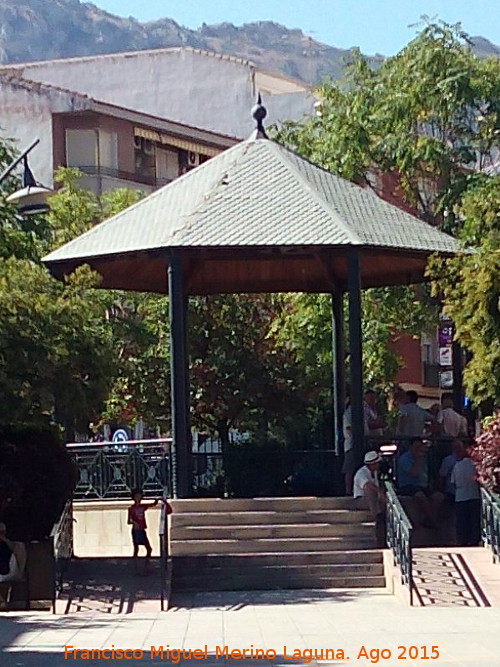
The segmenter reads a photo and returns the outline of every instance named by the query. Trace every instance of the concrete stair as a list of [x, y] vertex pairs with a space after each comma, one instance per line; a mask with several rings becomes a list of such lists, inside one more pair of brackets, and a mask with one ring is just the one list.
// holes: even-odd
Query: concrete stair
[[373, 521], [368, 513], [355, 510], [351, 498], [271, 498], [269, 499], [191, 500], [173, 501], [173, 514], [171, 520], [171, 553], [173, 557], [173, 590], [264, 590], [277, 589], [385, 587], [382, 553], [375, 549], [375, 537]]

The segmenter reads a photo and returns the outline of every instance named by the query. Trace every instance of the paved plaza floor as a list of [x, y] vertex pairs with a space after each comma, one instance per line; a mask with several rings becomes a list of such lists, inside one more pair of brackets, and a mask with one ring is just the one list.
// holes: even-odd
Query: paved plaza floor
[[[110, 614], [88, 611], [58, 616], [39, 612], [2, 614], [0, 618], [0, 665], [8, 667], [57, 667], [70, 664], [103, 665], [165, 665], [177, 660], [177, 654], [168, 655], [168, 649], [202, 650], [199, 654], [183, 657], [180, 664], [191, 667], [204, 664], [255, 667], [281, 665], [429, 665], [463, 667], [500, 667], [500, 607], [407, 607], [385, 590], [345, 591], [303, 591], [203, 593], [177, 596], [168, 612], [160, 612], [156, 604], [130, 614]], [[106, 659], [109, 654], [87, 659], [83, 653], [64, 655], [65, 645], [80, 649], [134, 649], [137, 659]], [[243, 660], [236, 654], [226, 660], [224, 646], [230, 651], [247, 651]], [[252, 650], [263, 649], [269, 656], [265, 659], [252, 659]], [[162, 645], [165, 653], [151, 657], [152, 645], [157, 652]], [[419, 659], [410, 658], [417, 650]]]

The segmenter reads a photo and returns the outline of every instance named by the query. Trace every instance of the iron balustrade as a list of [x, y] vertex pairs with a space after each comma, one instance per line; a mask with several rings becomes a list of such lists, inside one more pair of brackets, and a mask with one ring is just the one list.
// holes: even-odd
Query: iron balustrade
[[340, 463], [333, 449], [318, 449], [258, 448], [250, 444], [243, 443], [239, 445], [231, 445], [224, 454], [215, 452], [192, 452], [193, 472], [193, 495], [199, 497], [222, 497], [226, 494], [231, 497], [251, 498], [260, 496], [273, 497], [300, 495], [334, 496], [340, 494]]
[[390, 482], [386, 482], [385, 485], [387, 493], [387, 543], [392, 552], [395, 565], [399, 567], [401, 574], [401, 581], [403, 585], [408, 587], [410, 607], [413, 603], [414, 586], [412, 569], [413, 565], [412, 546], [411, 542], [413, 527], [402, 506], [396, 494], [394, 487]]
[[73, 520], [72, 502], [70, 499], [66, 504], [59, 520], [54, 526], [51, 533], [52, 544], [54, 559], [55, 579], [53, 603], [53, 611], [55, 614], [56, 608], [56, 601], [62, 591], [64, 574], [73, 555]]
[[[161, 509], [159, 528], [160, 562], [160, 608], [162, 612], [168, 610], [171, 568], [169, 543], [170, 537], [169, 524], [170, 526], [170, 516], [167, 511], [167, 507], [164, 502]], [[165, 602], [167, 603], [165, 607]]]
[[77, 167], [83, 174], [89, 176], [106, 177], [118, 179], [155, 187], [160, 187], [170, 183], [172, 179], [157, 176], [155, 173], [148, 173], [144, 171], [137, 171], [131, 172], [120, 169], [96, 165], [82, 165]]
[[481, 486], [481, 507], [482, 529], [483, 540], [485, 544], [491, 548], [494, 562], [500, 561], [500, 496], [487, 490]]
[[133, 440], [117, 442], [72, 443], [66, 446], [77, 468], [78, 479], [73, 496], [74, 500], [108, 500], [129, 499], [133, 488], [141, 488], [146, 498], [162, 496], [166, 491], [170, 494], [171, 485], [171, 438], [146, 440]]

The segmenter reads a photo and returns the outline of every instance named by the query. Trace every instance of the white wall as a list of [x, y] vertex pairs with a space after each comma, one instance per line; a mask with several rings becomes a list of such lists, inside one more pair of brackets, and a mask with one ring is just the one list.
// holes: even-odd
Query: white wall
[[[100, 501], [98, 502], [75, 502], [73, 506], [74, 526], [74, 551], [77, 557], [115, 557], [132, 555], [131, 527], [127, 523], [127, 509], [132, 501]], [[159, 556], [159, 533], [160, 507], [157, 507], [147, 511], [148, 536], [153, 550], [153, 556]], [[141, 547], [139, 555], [144, 555], [145, 551]]]
[[[73, 59], [25, 65], [21, 71], [26, 78], [43, 82], [84, 93], [98, 100], [133, 109], [186, 124], [245, 139], [255, 127], [249, 111], [255, 102], [254, 71], [251, 66], [220, 57], [197, 53], [187, 50], [159, 50], [124, 54], [116, 54], [104, 57]], [[269, 113], [268, 124], [277, 120], [298, 119], [304, 114], [312, 112], [313, 98], [306, 92], [266, 96], [264, 101]]]
[[[34, 89], [29, 89], [22, 83], [0, 81], [0, 133], [2, 137], [14, 139], [19, 152], [32, 143], [35, 139], [40, 138], [40, 143], [29, 155], [29, 163], [36, 180], [49, 187], [53, 186], [52, 113], [77, 110], [80, 103], [71, 96], [54, 91], [41, 91]], [[22, 173], [21, 166], [18, 173]]]

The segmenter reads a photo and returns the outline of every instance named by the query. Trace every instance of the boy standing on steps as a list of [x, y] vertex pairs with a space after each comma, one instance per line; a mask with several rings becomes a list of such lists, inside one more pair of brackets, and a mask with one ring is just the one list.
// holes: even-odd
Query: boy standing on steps
[[[128, 509], [128, 519], [127, 523], [132, 526], [132, 534], [134, 567], [137, 574], [137, 560], [139, 546], [144, 546], [146, 549], [146, 559], [144, 571], [146, 574], [148, 571], [152, 550], [147, 534], [146, 515], [145, 517], [146, 510], [157, 505], [161, 501], [157, 499], [152, 503], [142, 504], [143, 494], [142, 489], [133, 489], [131, 495], [133, 503]], [[171, 513], [171, 506], [165, 499], [164, 501], [167, 507], [167, 514]]]

